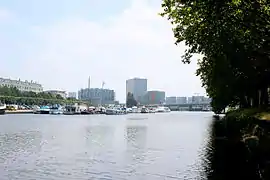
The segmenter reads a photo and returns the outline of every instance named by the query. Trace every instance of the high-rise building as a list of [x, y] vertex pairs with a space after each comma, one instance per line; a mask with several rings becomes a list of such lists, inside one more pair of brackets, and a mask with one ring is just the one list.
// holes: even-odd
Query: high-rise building
[[138, 101], [139, 101], [141, 97], [142, 98], [147, 91], [147, 79], [139, 78], [132, 78], [134, 79], [130, 79], [126, 81], [126, 96], [128, 93], [132, 93], [135, 100]]
[[169, 97], [166, 97], [166, 104], [176, 104], [177, 102], [177, 97], [173, 96]]
[[115, 94], [114, 90], [98, 88], [85, 88], [87, 89], [83, 89], [79, 90], [78, 95], [78, 99], [86, 101], [92, 101], [90, 102], [94, 105], [105, 104], [114, 104], [115, 98]]
[[187, 104], [187, 97], [177, 97], [176, 102], [178, 104]]
[[15, 80], [3, 78], [0, 78], [0, 86], [15, 87], [19, 90], [22, 91], [31, 91], [37, 93], [39, 93], [43, 91], [43, 89], [42, 85], [32, 81], [22, 81], [19, 79], [20, 80]]
[[77, 98], [77, 93], [75, 92], [68, 92], [68, 97], [71, 98]]
[[141, 104], [163, 104], [165, 101], [165, 92], [163, 91], [147, 91], [144, 95], [142, 99], [141, 97]]

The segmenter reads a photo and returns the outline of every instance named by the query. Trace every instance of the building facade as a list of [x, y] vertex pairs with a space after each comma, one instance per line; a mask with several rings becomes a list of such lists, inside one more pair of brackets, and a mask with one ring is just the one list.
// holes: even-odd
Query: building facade
[[83, 89], [79, 90], [78, 95], [78, 99], [86, 101], [92, 101], [90, 102], [94, 105], [96, 105], [103, 104], [101, 105], [108, 104], [114, 104], [115, 100], [115, 94], [114, 90], [107, 89], [95, 88], [85, 88], [87, 89]]
[[133, 96], [136, 101], [140, 101], [140, 99], [144, 96], [147, 91], [147, 79], [139, 78], [132, 78], [134, 79], [130, 79], [126, 81], [126, 97], [129, 92], [133, 94]]
[[141, 100], [141, 104], [161, 104], [165, 103], [165, 92], [163, 91], [147, 91], [144, 95], [142, 99]]
[[187, 97], [177, 97], [176, 102], [176, 104], [187, 104]]
[[177, 102], [177, 97], [173, 96], [169, 97], [166, 97], [166, 104], [176, 104]]
[[75, 98], [76, 100], [77, 96], [77, 93], [75, 92], [68, 92], [68, 97], [71, 98]]
[[19, 79], [20, 80], [15, 80], [3, 78], [0, 78], [0, 86], [15, 87], [19, 90], [22, 91], [31, 91], [37, 93], [39, 93], [43, 91], [43, 89], [42, 85], [32, 81], [28, 82], [30, 81], [22, 81]]
[[59, 95], [64, 98], [68, 97], [67, 96], [66, 91], [54, 90], [48, 90], [43, 92], [48, 93], [50, 93], [54, 95]]

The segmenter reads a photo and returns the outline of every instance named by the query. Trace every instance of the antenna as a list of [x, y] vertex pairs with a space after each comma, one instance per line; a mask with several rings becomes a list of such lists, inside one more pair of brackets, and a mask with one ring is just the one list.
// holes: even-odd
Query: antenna
[[105, 82], [103, 80], [102, 85], [102, 90], [104, 88]]
[[90, 89], [90, 77], [89, 75], [88, 82], [88, 89]]

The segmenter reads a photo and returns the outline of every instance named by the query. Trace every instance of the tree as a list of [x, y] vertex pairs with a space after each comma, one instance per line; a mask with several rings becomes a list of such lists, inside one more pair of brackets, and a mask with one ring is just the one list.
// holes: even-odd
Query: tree
[[126, 105], [129, 109], [130, 108], [134, 106], [137, 106], [137, 102], [134, 98], [133, 94], [129, 92], [128, 92], [126, 100]]
[[245, 0], [227, 0], [223, 1], [205, 0], [163, 0], [162, 6], [163, 10], [162, 16], [166, 16], [173, 25], [173, 30], [176, 41], [176, 45], [183, 41], [189, 48], [182, 57], [183, 63], [190, 63], [191, 58], [194, 53], [204, 54], [204, 58], [199, 61], [199, 68], [196, 73], [201, 78], [203, 86], [205, 87], [208, 94], [213, 100], [212, 104], [214, 109], [219, 109], [231, 105], [237, 104], [244, 107], [267, 105], [268, 101], [267, 89], [270, 84], [269, 78], [270, 78], [269, 43], [270, 11], [268, 0], [257, 1]]

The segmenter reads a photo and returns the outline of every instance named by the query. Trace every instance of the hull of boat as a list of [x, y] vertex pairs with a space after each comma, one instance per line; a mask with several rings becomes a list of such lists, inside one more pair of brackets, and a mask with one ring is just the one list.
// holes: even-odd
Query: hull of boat
[[4, 115], [5, 113], [5, 109], [0, 109], [0, 115]]
[[48, 111], [40, 110], [40, 114], [50, 114], [50, 111]]

